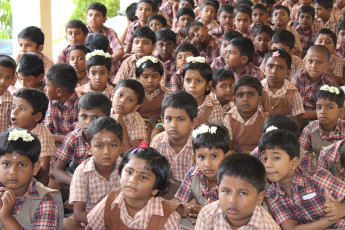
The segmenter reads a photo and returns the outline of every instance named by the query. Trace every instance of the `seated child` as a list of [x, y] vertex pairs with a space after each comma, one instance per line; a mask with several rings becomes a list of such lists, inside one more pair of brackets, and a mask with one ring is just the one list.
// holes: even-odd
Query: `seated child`
[[94, 51], [86, 55], [86, 69], [90, 82], [76, 88], [75, 90], [79, 97], [91, 91], [94, 91], [102, 93], [108, 97], [110, 101], [114, 93], [114, 87], [108, 83], [109, 77], [109, 72], [111, 68], [111, 55], [108, 53], [106, 53], [102, 50], [94, 50]]
[[240, 32], [243, 36], [249, 38], [253, 40], [253, 35], [250, 30], [249, 27], [251, 25], [252, 21], [251, 22], [252, 13], [252, 9], [247, 5], [241, 4], [236, 6], [234, 10], [234, 25], [236, 29], [236, 31]]
[[267, 9], [263, 4], [259, 3], [257, 4], [255, 4], [252, 8], [252, 13], [251, 17], [253, 22], [252, 23], [249, 27], [250, 32], [253, 33], [256, 28], [267, 24], [266, 23], [268, 17], [267, 13]]
[[120, 187], [120, 179], [118, 169], [118, 156], [123, 152], [122, 141], [122, 127], [117, 121], [109, 117], [102, 117], [95, 120], [88, 126], [87, 136], [88, 144], [90, 151], [88, 154], [92, 156], [79, 165], [73, 175], [70, 188], [70, 193], [69, 202], [73, 207], [74, 215], [64, 220], [64, 229], [83, 229], [82, 226], [88, 225], [87, 214], [112, 190]]
[[179, 3], [179, 0], [168, 0], [164, 2], [160, 8], [160, 10], [164, 12], [167, 16], [168, 14], [168, 16], [170, 20], [171, 25], [172, 23], [174, 18], [173, 17], [173, 9], [178, 7]]
[[261, 154], [260, 158], [266, 169], [266, 177], [272, 183], [266, 194], [266, 198], [269, 209], [274, 218], [283, 229], [314, 229], [341, 228], [345, 226], [345, 221], [343, 217], [344, 204], [343, 201], [345, 194], [345, 183], [332, 176], [330, 172], [324, 169], [306, 171], [302, 171], [298, 166], [299, 154], [299, 144], [296, 136], [285, 130], [274, 130], [264, 134], [261, 138], [259, 148]]
[[254, 41], [253, 41], [255, 49], [255, 54], [253, 58], [253, 64], [259, 68], [261, 64], [265, 56], [265, 55], [269, 50], [269, 46], [271, 42], [273, 34], [273, 31], [270, 26], [266, 25], [261, 25], [263, 26], [259, 26], [254, 29]]
[[[343, 59], [343, 73], [345, 73], [345, 21], [340, 21], [337, 26], [337, 30], [338, 46], [336, 50], [336, 55]], [[343, 82], [344, 84], [344, 79]]]
[[112, 102], [112, 106], [113, 114], [110, 115], [117, 120], [121, 124], [123, 131], [123, 142], [124, 152], [131, 148], [139, 145], [140, 142], [147, 139], [145, 127], [145, 122], [137, 111], [140, 107], [142, 103], [145, 96], [145, 90], [141, 83], [134, 79], [124, 79], [119, 82], [116, 86]]
[[267, 17], [268, 15], [266, 23], [268, 25], [272, 25], [272, 14], [273, 6], [277, 5], [275, 0], [261, 0], [262, 4], [266, 7], [267, 11]]
[[261, 162], [255, 157], [244, 154], [234, 154], [225, 158], [220, 164], [218, 168], [218, 173], [217, 177], [219, 193], [219, 200], [205, 206], [199, 214], [196, 224], [195, 229], [205, 230], [220, 229], [265, 229], [276, 230], [280, 229], [279, 225], [275, 222], [271, 215], [261, 206], [265, 196], [265, 169]]
[[164, 156], [166, 157], [170, 165], [172, 173], [169, 179], [169, 186], [167, 197], [173, 198], [176, 193], [189, 169], [195, 165], [192, 155], [193, 154], [192, 139], [192, 131], [195, 127], [195, 124], [198, 111], [198, 105], [196, 99], [188, 93], [183, 91], [177, 91], [167, 94], [164, 98], [162, 104], [161, 116], [163, 120], [163, 124], [165, 131], [155, 136], [151, 142], [150, 146], [160, 152]]
[[147, 26], [152, 30], [155, 32], [162, 28], [165, 28], [167, 26], [167, 22], [165, 18], [161, 15], [155, 14], [150, 16], [147, 22]]
[[190, 57], [195, 57], [200, 56], [200, 55], [199, 51], [195, 45], [188, 43], [183, 43], [176, 48], [175, 53], [176, 65], [174, 70], [170, 79], [170, 90], [175, 91], [179, 90], [183, 90], [183, 76], [182, 74], [184, 67], [187, 63], [187, 58]]
[[212, 80], [212, 86], [211, 91], [213, 94], [213, 99], [220, 103], [222, 107], [224, 116], [226, 115], [226, 113], [230, 111], [234, 106], [234, 101], [233, 88], [235, 80], [234, 76], [231, 70], [225, 67], [226, 68], [220, 68], [216, 69], [213, 71]]
[[65, 27], [66, 31], [66, 39], [68, 43], [68, 45], [59, 52], [59, 55], [56, 61], [56, 64], [65, 63], [63, 64], [68, 64], [69, 62], [69, 57], [71, 50], [70, 52], [71, 47], [75, 46], [76, 45], [83, 45], [88, 34], [88, 29], [87, 27], [82, 21], [78, 20], [71, 20], [67, 22]]
[[345, 7], [345, 1], [343, 0], [336, 0], [333, 5], [332, 14], [336, 16], [337, 20], [339, 20], [342, 16], [342, 15], [345, 11], [344, 5]]
[[300, 0], [299, 3], [294, 5], [291, 9], [290, 18], [290, 22], [294, 22], [298, 21], [298, 13], [299, 9], [303, 6], [312, 6], [314, 9], [313, 0]]
[[120, 179], [121, 189], [112, 190], [87, 216], [88, 226], [92, 229], [110, 229], [115, 226], [121, 229], [180, 229], [180, 223], [181, 217], [177, 211], [182, 212], [182, 207], [178, 203], [162, 199], [160, 196], [167, 186], [170, 167], [167, 159], [156, 150], [150, 147], [144, 142], [139, 147], [130, 149], [125, 155], [118, 168]]
[[263, 110], [269, 114], [278, 114], [291, 116], [301, 128], [302, 125], [303, 115], [305, 111], [302, 102], [301, 95], [298, 90], [291, 82], [287, 80], [292, 61], [291, 57], [288, 52], [282, 49], [273, 49], [266, 54], [264, 62], [265, 64], [265, 70], [266, 78], [261, 81], [263, 88]]
[[214, 3], [210, 1], [206, 1], [200, 5], [200, 17], [199, 21], [203, 23], [203, 25], [207, 27], [207, 32], [210, 33], [219, 26], [216, 20], [214, 20], [214, 19], [217, 14], [218, 9]]
[[319, 45], [314, 45], [309, 49], [305, 58], [306, 60], [306, 69], [297, 74], [292, 77], [290, 81], [296, 86], [301, 94], [302, 100], [304, 106], [305, 112], [302, 119], [309, 119], [313, 120], [317, 119], [316, 110], [316, 95], [321, 86], [326, 85], [335, 85], [335, 83], [331, 77], [326, 73], [330, 57], [330, 54], [326, 47]]
[[183, 7], [184, 8], [181, 8], [177, 11], [176, 22], [173, 26], [172, 29], [176, 34], [176, 40], [177, 45], [180, 45], [188, 40], [188, 36], [185, 29], [186, 25], [192, 21], [194, 21], [195, 15], [192, 9]]
[[87, 74], [85, 61], [87, 52], [88, 53], [92, 53], [90, 49], [83, 45], [77, 45], [70, 47], [68, 63], [69, 64], [74, 68], [77, 74], [78, 78], [77, 88], [78, 86], [84, 85], [90, 82], [90, 80]]
[[152, 0], [156, 3], [157, 7], [156, 5], [156, 9], [157, 10], [153, 11], [153, 16], [154, 14], [158, 15], [163, 16], [166, 22], [165, 25], [166, 23], [166, 28], [171, 28], [172, 22], [170, 20], [169, 16], [167, 14], [160, 10], [160, 8], [162, 5], [162, 0]]
[[246, 37], [239, 37], [231, 40], [227, 50], [227, 54], [225, 59], [226, 67], [230, 68], [233, 72], [236, 80], [246, 75], [252, 76], [260, 80], [264, 79], [264, 76], [260, 69], [252, 63], [255, 51], [253, 41]]
[[38, 172], [40, 167], [39, 160], [41, 147], [39, 139], [33, 134], [24, 129], [14, 128], [16, 129], [9, 129], [1, 133], [0, 138], [0, 160], [1, 164], [0, 177], [1, 190], [0, 227], [2, 229], [61, 229], [63, 218], [63, 206], [60, 192], [46, 187], [32, 177]]
[[345, 139], [341, 139], [343, 140], [336, 141], [332, 144], [328, 146], [321, 149], [317, 163], [319, 168], [323, 168], [328, 170], [334, 175], [335, 175], [342, 172], [337, 171], [339, 170], [339, 159], [342, 152], [345, 152], [345, 148], [344, 145]]
[[315, 34], [315, 30], [313, 26], [313, 23], [315, 19], [315, 9], [311, 6], [303, 6], [299, 9], [298, 14], [298, 26], [296, 27], [296, 31], [298, 32], [303, 49], [303, 56], [301, 57], [304, 57], [307, 51], [313, 44], [313, 39]]
[[183, 70], [184, 86], [184, 90], [189, 93], [197, 100], [198, 106], [198, 113], [196, 127], [204, 123], [208, 122], [221, 122], [223, 118], [223, 111], [221, 105], [216, 102], [210, 94], [211, 90], [212, 82], [212, 70], [210, 66], [205, 62], [205, 58], [201, 57], [187, 57], [187, 63]]
[[211, 30], [211, 35], [220, 40], [222, 40], [224, 34], [233, 30], [234, 28], [233, 22], [234, 18], [234, 6], [226, 4], [224, 4], [219, 8], [218, 15], [218, 20], [220, 25], [215, 29], [212, 32]]
[[335, 15], [333, 14], [332, 13], [333, 3], [332, 1], [324, 0], [314, 0], [315, 16], [316, 18], [314, 24], [315, 31], [318, 31], [323, 28], [326, 28], [330, 30], [334, 33], [336, 33], [336, 29], [338, 21]]
[[253, 77], [249, 76], [243, 76], [236, 81], [234, 87], [234, 98], [235, 106], [227, 114], [224, 118], [223, 123], [229, 131], [230, 135], [231, 145], [234, 151], [239, 152], [250, 152], [257, 146], [259, 142], [261, 129], [265, 120], [268, 116], [268, 114], [262, 111], [260, 105], [262, 101], [262, 86], [259, 80]]
[[208, 34], [206, 26], [205, 26], [199, 21], [191, 21], [193, 22], [188, 23], [185, 29], [186, 29], [186, 33], [191, 40], [191, 43], [195, 45], [198, 49], [200, 53], [200, 56], [202, 56], [206, 58], [206, 63], [210, 65], [214, 59], [215, 59], [220, 56], [220, 41], [214, 37], [212, 35]]
[[136, 15], [137, 2], [132, 2], [134, 3], [129, 4], [126, 9], [125, 12], [127, 20], [127, 22], [125, 28], [124, 28], [122, 33], [119, 37], [120, 42], [123, 44], [127, 33], [128, 28], [129, 28], [130, 23], [135, 21], [139, 19], [138, 18]]

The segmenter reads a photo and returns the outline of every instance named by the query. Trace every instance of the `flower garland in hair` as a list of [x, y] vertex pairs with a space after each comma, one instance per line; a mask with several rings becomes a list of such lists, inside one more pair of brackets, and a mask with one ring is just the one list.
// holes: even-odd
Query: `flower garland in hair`
[[201, 56], [194, 57], [190, 56], [189, 58], [188, 56], [186, 60], [188, 64], [189, 63], [191, 62], [194, 63], [205, 63], [206, 61], [205, 57], [201, 57]]
[[320, 90], [327, 91], [331, 93], [334, 93], [338, 95], [340, 92], [338, 88], [333, 86], [323, 85], [320, 89]]
[[20, 138], [21, 138], [26, 142], [30, 142], [34, 140], [34, 138], [30, 133], [29, 134], [27, 130], [23, 130], [15, 129], [11, 131], [10, 132], [8, 137], [8, 141], [16, 141]]
[[270, 126], [266, 129], [265, 133], [267, 133], [274, 130], [278, 130], [279, 129], [275, 126]]
[[193, 130], [192, 134], [193, 138], [197, 138], [198, 135], [206, 133], [215, 134], [217, 130], [217, 127], [215, 126], [209, 126], [205, 124], [202, 124], [200, 127], [194, 130]]
[[93, 52], [89, 53], [86, 54], [86, 60], [88, 60], [94, 56], [102, 56], [106, 58], [111, 58], [111, 55], [108, 53], [106, 53], [102, 50], [96, 50], [98, 49], [94, 50]]
[[158, 59], [152, 56], [145, 56], [143, 57], [136, 62], [136, 66], [139, 67], [144, 63], [148, 61], [151, 61], [153, 63], [158, 63]]

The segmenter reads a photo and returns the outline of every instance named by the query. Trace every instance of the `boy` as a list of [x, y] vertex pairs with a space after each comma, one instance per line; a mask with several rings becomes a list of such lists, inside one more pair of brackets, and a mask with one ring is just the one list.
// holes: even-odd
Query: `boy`
[[272, 183], [266, 194], [266, 198], [269, 209], [280, 226], [284, 229], [316, 229], [337, 228], [341, 228], [345, 226], [345, 221], [343, 217], [345, 208], [343, 201], [345, 194], [345, 183], [331, 175], [329, 171], [323, 169], [307, 171], [303, 171], [298, 167], [298, 163], [300, 152], [298, 140], [294, 135], [284, 130], [274, 130], [264, 134], [260, 141], [259, 149], [261, 153], [260, 158], [266, 169], [266, 175], [268, 180]]
[[259, 142], [261, 129], [264, 122], [268, 116], [268, 114], [262, 111], [260, 105], [262, 101], [262, 86], [259, 80], [253, 77], [249, 76], [243, 76], [236, 81], [234, 87], [234, 98], [235, 106], [227, 114], [224, 118], [223, 122], [229, 131], [230, 135], [231, 145], [235, 152], [250, 152], [257, 146]]
[[64, 48], [60, 51], [59, 55], [56, 61], [57, 64], [62, 63], [68, 64], [68, 60], [71, 47], [77, 45], [83, 45], [88, 34], [88, 29], [84, 23], [82, 21], [78, 20], [71, 20], [65, 25], [66, 31], [66, 39], [69, 44]]
[[189, 169], [195, 165], [192, 156], [193, 151], [192, 144], [192, 131], [195, 125], [198, 109], [198, 105], [196, 99], [188, 93], [184, 91], [176, 91], [165, 96], [162, 103], [161, 115], [165, 131], [155, 136], [150, 145], [153, 148], [157, 149], [161, 154], [167, 158], [171, 167], [172, 172], [172, 176], [170, 179], [170, 183], [167, 197], [173, 198], [182, 181]]
[[252, 22], [251, 19], [252, 14], [252, 10], [249, 5], [240, 4], [242, 5], [237, 5], [234, 10], [234, 24], [236, 28], [236, 31], [240, 32], [243, 36], [248, 38], [253, 39], [253, 34], [250, 32], [249, 27]]
[[187, 35], [185, 29], [186, 25], [190, 22], [194, 20], [195, 16], [195, 15], [192, 9], [183, 7], [184, 8], [180, 8], [177, 12], [177, 17], [176, 15], [177, 20], [174, 24], [172, 28], [172, 29], [176, 34], [177, 46], [185, 42], [186, 41], [188, 36]]
[[332, 1], [324, 0], [316, 0], [314, 1], [315, 15], [316, 19], [314, 23], [315, 32], [316, 31], [318, 31], [323, 28], [327, 28], [331, 30], [334, 33], [336, 33], [337, 21], [338, 21], [335, 16], [332, 12], [333, 5]]
[[188, 23], [185, 29], [186, 29], [186, 33], [191, 41], [191, 43], [195, 45], [198, 49], [200, 53], [200, 56], [202, 56], [206, 58], [206, 63], [211, 64], [213, 60], [220, 56], [220, 41], [214, 37], [212, 35], [208, 34], [206, 26], [205, 26], [199, 21], [195, 21]]
[[74, 130], [75, 124], [78, 120], [78, 109], [77, 107], [79, 99], [75, 91], [76, 86], [77, 82], [77, 75], [73, 67], [67, 64], [56, 64], [48, 69], [46, 74], [47, 90], [47, 94], [50, 101], [49, 102], [48, 110], [46, 116], [44, 120], [44, 124], [50, 131], [54, 136], [56, 142], [61, 144], [64, 139], [65, 135]]
[[165, 1], [160, 8], [160, 10], [164, 12], [165, 14], [169, 16], [170, 22], [172, 25], [173, 21], [173, 9], [176, 8], [176, 10], [179, 4], [179, 0], [169, 0]]
[[260, 69], [252, 63], [255, 51], [253, 42], [249, 38], [245, 37], [238, 37], [240, 38], [235, 38], [230, 41], [227, 52], [226, 59], [225, 57], [226, 66], [232, 70], [234, 74], [236, 80], [245, 75], [249, 75], [254, 77], [260, 80], [264, 79], [264, 76]]
[[265, 229], [276, 230], [280, 229], [279, 225], [275, 222], [271, 216], [261, 205], [265, 196], [265, 169], [261, 162], [255, 157], [243, 154], [234, 154], [225, 158], [219, 166], [217, 178], [219, 190], [219, 200], [205, 206], [199, 213], [195, 229], [201, 230], [224, 229]]
[[332, 14], [336, 16], [337, 20], [339, 20], [344, 13], [345, 11], [345, 1], [343, 0], [337, 0], [335, 1], [334, 2], [333, 7]]
[[282, 4], [281, 2], [282, 5], [288, 7], [286, 8], [293, 9], [291, 8], [295, 5], [298, 5], [299, 4], [299, 0], [283, 0]]
[[211, 31], [211, 35], [215, 37], [220, 40], [221, 40], [224, 34], [234, 29], [233, 21], [234, 19], [234, 6], [226, 4], [223, 4], [219, 9], [218, 16], [218, 20], [220, 24], [219, 27]]
[[304, 57], [307, 51], [313, 44], [313, 40], [315, 33], [315, 29], [314, 31], [313, 25], [315, 18], [315, 9], [311, 6], [303, 6], [299, 9], [298, 14], [298, 26], [296, 27], [296, 31], [298, 32], [303, 49], [303, 57]]
[[250, 25], [249, 29], [251, 33], [254, 33], [255, 28], [259, 27], [260, 26], [266, 25], [267, 17], [267, 9], [263, 4], [259, 3], [260, 4], [255, 4], [252, 8], [252, 19], [253, 23]]
[[12, 96], [8, 89], [12, 82], [15, 74], [16, 68], [16, 64], [14, 60], [9, 56], [5, 55], [0, 55], [0, 86], [2, 86], [0, 89], [0, 113], [1, 111], [0, 120], [0, 132], [4, 131], [9, 127], [10, 123], [10, 117], [12, 106], [13, 97]]
[[290, 21], [290, 22], [294, 22], [297, 21], [297, 16], [299, 9], [303, 6], [312, 6], [313, 8], [313, 0], [300, 0], [298, 4], [296, 4], [291, 8]]
[[148, 20], [147, 25], [147, 26], [155, 32], [162, 28], [165, 28], [167, 25], [166, 19], [161, 15], [151, 15]]
[[337, 30], [338, 46], [336, 50], [336, 55], [338, 55], [341, 59], [342, 57], [343, 63], [343, 73], [345, 73], [345, 21], [341, 21], [338, 23]]
[[74, 68], [76, 72], [78, 77], [78, 81], [77, 86], [80, 86], [89, 83], [90, 79], [87, 75], [86, 66], [86, 54], [91, 52], [91, 50], [85, 46], [83, 45], [76, 45], [71, 47], [70, 48], [69, 55], [69, 59], [68, 61], [70, 65]]
[[217, 8], [214, 3], [210, 1], [205, 1], [207, 2], [202, 3], [200, 7], [200, 19], [199, 21], [203, 23], [207, 28], [208, 33], [210, 33], [219, 26], [216, 20], [214, 20], [215, 17], [217, 13]]
[[259, 26], [254, 29], [254, 41], [253, 41], [255, 48], [255, 54], [253, 58], [253, 63], [256, 67], [260, 67], [265, 55], [269, 50], [269, 46], [271, 42], [273, 34], [273, 31], [270, 26], [264, 25], [260, 26]]

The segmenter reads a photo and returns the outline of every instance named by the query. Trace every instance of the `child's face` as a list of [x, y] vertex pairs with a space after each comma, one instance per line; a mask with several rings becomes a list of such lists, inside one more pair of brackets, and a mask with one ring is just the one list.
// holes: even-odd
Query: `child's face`
[[271, 56], [273, 57], [268, 58], [265, 65], [265, 74], [270, 88], [276, 88], [274, 89], [281, 88], [283, 85], [285, 80], [289, 73], [286, 61], [283, 58], [279, 57], [275, 57]]
[[13, 80], [14, 72], [15, 71], [11, 68], [5, 67], [0, 65], [0, 94], [1, 96], [8, 87], [9, 87]]
[[96, 168], [103, 171], [109, 169], [113, 169], [115, 168], [115, 164], [118, 158], [119, 154], [123, 152], [123, 147], [120, 139], [115, 133], [108, 131], [105, 129], [103, 129], [92, 137], [90, 144], [91, 148], [90, 149], [90, 154], [93, 155]]
[[331, 10], [333, 9], [327, 9], [321, 5], [317, 3], [315, 5], [314, 3], [315, 13], [315, 17], [318, 18], [322, 19], [323, 20], [328, 20], [330, 16]]
[[173, 41], [169, 40], [159, 40], [156, 45], [159, 56], [164, 60], [167, 60], [171, 58], [174, 50], [175, 49], [175, 45]]
[[231, 44], [229, 44], [228, 49], [226, 55], [225, 61], [228, 68], [236, 68], [242, 66], [242, 62], [241, 58], [242, 56], [240, 54], [239, 49], [235, 46]]
[[269, 45], [271, 41], [271, 39], [270, 35], [265, 32], [262, 32], [255, 37], [254, 42], [255, 50], [260, 53], [264, 53], [268, 52], [269, 48]]
[[202, 173], [209, 179], [213, 180], [217, 180], [217, 173], [218, 167], [220, 163], [224, 158], [225, 154], [222, 149], [216, 148], [212, 148], [210, 149], [206, 147], [201, 147], [197, 149], [196, 149], [194, 154], [193, 155], [197, 165]]
[[178, 52], [176, 56], [176, 64], [178, 68], [182, 71], [184, 67], [187, 63], [186, 59], [188, 58], [186, 57], [194, 57], [194, 54], [190, 51], [185, 51], [181, 52]]
[[317, 38], [315, 42], [315, 45], [322, 45], [326, 47], [330, 53], [331, 54], [333, 53], [335, 49], [335, 45], [332, 39], [331, 35], [327, 34], [320, 34]]
[[340, 46], [345, 47], [345, 30], [341, 29], [338, 34], [338, 43]]
[[70, 45], [71, 46], [73, 46], [79, 44], [84, 44], [85, 40], [87, 36], [87, 34], [86, 36], [81, 28], [67, 28], [66, 35], [66, 39]]
[[140, 105], [136, 104], [138, 103], [138, 98], [136, 94], [132, 89], [125, 87], [121, 87], [116, 90], [116, 91], [113, 98], [112, 105], [113, 109], [116, 114], [126, 115], [139, 109]]
[[87, 133], [87, 129], [90, 123], [97, 118], [106, 116], [106, 115], [102, 110], [98, 108], [90, 109], [80, 108], [79, 112], [78, 113], [78, 124], [80, 128], [83, 132], [85, 134]]
[[219, 16], [219, 22], [220, 24], [223, 28], [225, 32], [226, 32], [230, 31], [233, 27], [234, 21], [234, 15], [233, 13], [229, 13], [224, 11], [222, 11]]
[[214, 89], [214, 93], [215, 93], [217, 98], [220, 102], [221, 104], [225, 104], [228, 102], [233, 100], [233, 93], [234, 87], [233, 89], [234, 83], [234, 79], [229, 78], [221, 81], [218, 81], [215, 88]]
[[143, 86], [146, 92], [150, 94], [154, 92], [159, 86], [161, 80], [161, 76], [159, 72], [149, 68], [144, 68], [142, 73], [139, 78], [139, 80]]
[[254, 25], [258, 26], [260, 25], [264, 25], [267, 19], [267, 15], [266, 12], [260, 9], [255, 9], [254, 11], [253, 9], [252, 15], [252, 19], [254, 23]]
[[179, 7], [180, 8], [184, 7], [191, 8], [192, 8], [192, 6], [190, 2], [188, 1], [180, 0]]
[[96, 28], [102, 28], [103, 26], [103, 25], [107, 19], [107, 18], [103, 16], [103, 15], [100, 11], [91, 9], [89, 9], [87, 13], [86, 20], [87, 23], [89, 27]]
[[181, 15], [178, 20], [178, 25], [180, 32], [182, 32], [184, 35], [185, 31], [185, 27], [189, 22], [193, 21], [193, 18], [191, 16], [187, 15]]
[[201, 19], [207, 22], [211, 22], [215, 17], [216, 15], [216, 11], [214, 7], [209, 5], [207, 5], [201, 10], [200, 15]]
[[243, 34], [247, 32], [249, 27], [251, 23], [251, 18], [248, 14], [240, 12], [238, 12], [235, 17], [235, 23], [234, 21], [235, 26], [239, 32]]
[[184, 77], [184, 84], [183, 84], [185, 91], [189, 93], [193, 96], [194, 96], [197, 101], [203, 101], [205, 97], [205, 92], [210, 89], [210, 85], [205, 78], [202, 77], [199, 70], [187, 70]]
[[342, 111], [334, 101], [330, 101], [329, 99], [318, 98], [316, 102], [316, 107], [317, 117], [319, 121], [323, 128], [336, 127], [338, 120], [340, 117], [342, 113]]
[[273, 15], [272, 20], [273, 24], [279, 26], [277, 27], [282, 27], [286, 26], [290, 19], [290, 18], [287, 12], [283, 9], [278, 9], [274, 11], [272, 15]]
[[290, 47], [282, 43], [273, 43], [272, 42], [271, 47], [272, 50], [278, 48], [283, 49], [287, 52], [290, 53], [291, 49]]
[[17, 97], [13, 97], [13, 101], [11, 115], [11, 121], [12, 127], [17, 128], [21, 128], [29, 130], [29, 131], [33, 129], [42, 118], [42, 113], [40, 112], [34, 114], [34, 110], [30, 103], [25, 99], [23, 98]]
[[155, 32], [160, 29], [163, 28], [163, 25], [160, 20], [154, 19], [150, 21], [148, 27], [149, 25], [149, 28]]
[[44, 75], [42, 74], [36, 77], [32, 75], [27, 75], [29, 76], [22, 75], [24, 74], [20, 72], [19, 74], [18, 72], [18, 77], [17, 77], [20, 84], [24, 87], [38, 88], [43, 79]]
[[258, 193], [257, 189], [253, 185], [247, 181], [243, 179], [236, 176], [224, 175], [218, 186], [219, 194], [219, 201], [220, 207], [229, 222], [233, 226], [240, 227], [248, 224], [254, 211], [256, 207], [261, 205], [263, 201], [265, 195], [265, 191]]
[[75, 49], [70, 52], [69, 60], [69, 64], [74, 68], [77, 73], [86, 73], [86, 69], [85, 58], [86, 55], [84, 51]]
[[298, 18], [298, 20], [299, 24], [302, 29], [307, 29], [311, 28], [311, 27], [313, 24], [313, 19], [311, 15], [312, 14], [306, 13], [301, 13]]
[[191, 27], [188, 32], [188, 37], [192, 40], [192, 44], [198, 44], [203, 43], [207, 40], [209, 35], [208, 34], [206, 29], [205, 26], [197, 25], [195, 25]]
[[261, 101], [261, 97], [258, 93], [256, 89], [248, 86], [240, 86], [237, 90], [235, 94], [235, 104], [240, 114], [248, 114], [255, 113]]
[[230, 40], [223, 39], [221, 45], [220, 49], [221, 55], [225, 60], [226, 55], [228, 51], [228, 47], [230, 43]]
[[309, 51], [306, 56], [306, 69], [309, 75], [312, 80], [316, 80], [320, 79], [322, 75], [326, 72], [328, 66], [328, 62], [326, 58], [326, 55], [320, 52], [315, 51], [311, 50], [313, 51]]
[[91, 66], [88, 73], [88, 76], [90, 80], [92, 90], [100, 92], [103, 92], [105, 89], [108, 82], [109, 74], [107, 67], [104, 65], [100, 65], [98, 66]]
[[151, 40], [148, 38], [137, 37], [133, 39], [133, 50], [136, 55], [136, 56], [138, 59], [144, 56], [146, 56], [151, 55], [155, 47], [155, 45], [153, 45]]
[[152, 15], [153, 11], [151, 4], [144, 2], [142, 2], [138, 4], [136, 11], [136, 16], [138, 17], [139, 21], [144, 23], [145, 24], [150, 16]]
[[47, 93], [47, 97], [48, 95], [49, 100], [58, 100], [60, 97], [59, 88], [57, 87], [47, 78], [46, 81]]
[[25, 38], [19, 38], [18, 41], [20, 49], [20, 53], [21, 55], [25, 53], [30, 52], [37, 53], [43, 50], [43, 45], [38, 46], [37, 43], [32, 41], [32, 40]]

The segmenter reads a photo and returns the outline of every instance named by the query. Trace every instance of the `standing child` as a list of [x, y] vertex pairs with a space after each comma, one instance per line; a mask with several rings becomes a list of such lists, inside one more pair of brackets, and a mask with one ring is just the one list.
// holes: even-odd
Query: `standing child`
[[175, 32], [176, 36], [177, 45], [180, 45], [185, 42], [188, 38], [188, 36], [185, 29], [186, 25], [195, 19], [195, 15], [192, 9], [190, 8], [182, 7], [184, 8], [180, 8], [177, 12], [176, 21], [176, 26], [173, 25], [172, 30]]
[[226, 4], [224, 4], [219, 8], [218, 15], [218, 20], [220, 24], [219, 27], [214, 29], [211, 33], [211, 35], [220, 40], [222, 39], [223, 35], [227, 32], [232, 31], [234, 28], [233, 22], [234, 18], [234, 6]]
[[253, 60], [253, 64], [258, 67], [261, 65], [264, 58], [266, 54], [269, 50], [269, 46], [271, 43], [272, 38], [273, 34], [273, 31], [270, 26], [266, 25], [261, 25], [263, 26], [259, 26], [254, 29], [254, 41], [253, 41], [255, 48], [255, 52], [256, 50]]
[[296, 27], [296, 31], [298, 32], [303, 49], [303, 57], [305, 56], [307, 51], [313, 44], [313, 40], [315, 33], [315, 29], [314, 31], [313, 25], [315, 18], [315, 9], [311, 6], [303, 6], [299, 9], [298, 14], [298, 26]]
[[250, 24], [251, 26], [252, 20], [251, 22], [252, 13], [252, 9], [247, 5], [241, 4], [236, 6], [234, 10], [234, 24], [236, 28], [236, 31], [240, 32], [243, 36], [248, 38], [253, 39], [253, 35], [249, 29]]
[[69, 57], [69, 63], [75, 70], [77, 74], [78, 78], [78, 80], [77, 87], [89, 83], [90, 81], [89, 77], [87, 75], [85, 60], [86, 58], [86, 54], [91, 52], [91, 50], [84, 45], [76, 45], [71, 47], [70, 46]]
[[208, 33], [210, 33], [219, 26], [216, 20], [214, 20], [214, 19], [217, 14], [217, 10], [218, 10], [216, 6], [213, 2], [209, 1], [205, 1], [207, 2], [202, 3], [200, 7], [200, 19], [199, 21], [203, 23], [207, 28]]
[[314, 0], [315, 16], [316, 18], [314, 24], [315, 31], [318, 31], [323, 28], [326, 28], [330, 30], [334, 33], [336, 33], [336, 29], [338, 21], [335, 15], [333, 14], [332, 13], [333, 3], [332, 1], [324, 0]]

